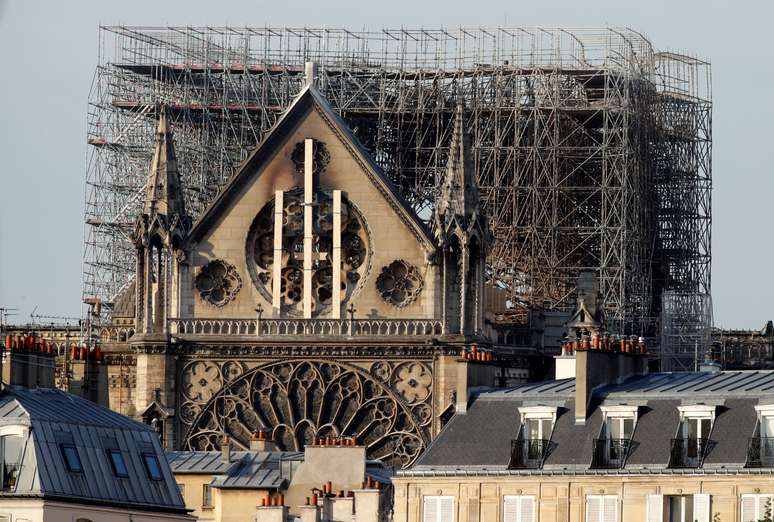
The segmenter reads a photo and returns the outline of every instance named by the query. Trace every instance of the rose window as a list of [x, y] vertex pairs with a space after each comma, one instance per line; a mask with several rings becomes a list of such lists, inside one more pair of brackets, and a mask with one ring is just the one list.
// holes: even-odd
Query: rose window
[[[303, 307], [303, 257], [304, 247], [303, 188], [297, 188], [283, 193], [282, 227], [281, 282], [280, 286], [282, 315], [301, 316]], [[330, 311], [333, 294], [332, 284], [333, 280], [332, 254], [333, 240], [333, 202], [331, 190], [319, 188], [315, 192], [313, 221], [312, 304], [313, 316], [319, 316]], [[368, 266], [369, 251], [367, 231], [363, 217], [344, 195], [342, 195], [341, 224], [341, 289], [342, 301], [351, 297], [362, 281]], [[246, 248], [248, 269], [254, 283], [267, 301], [272, 302], [274, 250], [274, 200], [270, 200], [260, 211], [254, 220], [249, 233]]]
[[383, 300], [392, 305], [398, 307], [404, 307], [413, 301], [421, 291], [423, 284], [423, 279], [418, 269], [413, 265], [402, 260], [396, 260], [383, 268], [382, 271], [376, 281], [377, 288]]
[[242, 286], [242, 280], [234, 266], [222, 260], [213, 260], [202, 268], [195, 278], [194, 283], [202, 298], [209, 303], [219, 307], [223, 306], [233, 299]]

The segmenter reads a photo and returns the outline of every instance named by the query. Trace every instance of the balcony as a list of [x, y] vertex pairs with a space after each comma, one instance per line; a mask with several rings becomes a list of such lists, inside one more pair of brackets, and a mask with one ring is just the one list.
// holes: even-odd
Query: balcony
[[511, 440], [511, 455], [508, 469], [541, 469], [549, 446], [549, 440], [543, 439], [520, 439]]
[[756, 468], [763, 467], [774, 467], [774, 437], [755, 437], [750, 439], [748, 447], [746, 467], [752, 467]]
[[631, 446], [631, 439], [595, 439], [594, 443], [592, 461], [592, 468], [599, 469], [618, 469], [623, 468]]
[[709, 440], [705, 438], [678, 438], [671, 440], [671, 449], [669, 465], [670, 468], [696, 468], [701, 467], [708, 446]]

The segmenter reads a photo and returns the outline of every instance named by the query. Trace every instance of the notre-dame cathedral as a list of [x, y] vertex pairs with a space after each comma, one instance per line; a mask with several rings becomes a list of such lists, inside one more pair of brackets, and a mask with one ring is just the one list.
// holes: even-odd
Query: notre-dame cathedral
[[422, 220], [404, 200], [344, 122], [311, 83], [304, 88], [278, 123], [240, 165], [235, 175], [195, 223], [186, 211], [174, 149], [174, 136], [162, 107], [143, 210], [131, 236], [136, 248], [135, 281], [114, 304], [112, 325], [104, 330], [102, 340], [109, 369], [104, 382], [110, 407], [154, 425], [168, 448], [216, 449], [225, 434], [238, 446], [248, 446], [252, 431], [271, 430], [280, 448], [296, 449], [320, 436], [355, 436], [371, 456], [400, 467], [410, 464], [425, 449], [456, 406], [459, 380], [472, 378], [459, 370], [464, 351], [482, 352], [491, 344], [484, 325], [485, 255], [491, 240], [486, 218], [481, 212], [468, 139], [459, 109], [445, 175], [432, 217]]

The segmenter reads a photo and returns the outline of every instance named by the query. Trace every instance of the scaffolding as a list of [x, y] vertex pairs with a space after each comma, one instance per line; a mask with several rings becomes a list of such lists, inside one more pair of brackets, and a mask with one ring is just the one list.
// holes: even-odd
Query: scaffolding
[[657, 52], [646, 38], [631, 29], [579, 30], [524, 28], [353, 31], [327, 28], [147, 27], [100, 27], [99, 61], [90, 97], [88, 120], [88, 161], [83, 296], [101, 298], [107, 314], [114, 299], [131, 282], [134, 255], [127, 235], [140, 208], [159, 107], [165, 105], [174, 129], [187, 206], [196, 217], [231, 176], [239, 162], [259, 142], [303, 86], [305, 62], [317, 62], [317, 85], [421, 217], [429, 218], [446, 160], [457, 100], [463, 101], [482, 197], [496, 241], [488, 259], [491, 278], [508, 291], [511, 310], [571, 310], [575, 304], [576, 280], [581, 270], [597, 272], [607, 325], [612, 331], [657, 335], [663, 291], [709, 293], [711, 148], [709, 64], [680, 54]]
[[710, 354], [712, 342], [712, 301], [710, 296], [706, 294], [702, 295], [690, 292], [678, 292], [669, 290], [664, 292], [662, 296], [661, 351], [661, 371], [697, 371], [705, 356]]

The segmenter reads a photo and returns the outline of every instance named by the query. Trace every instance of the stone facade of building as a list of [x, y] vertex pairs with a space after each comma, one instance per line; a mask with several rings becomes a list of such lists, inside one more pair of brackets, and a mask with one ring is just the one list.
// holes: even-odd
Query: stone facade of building
[[[485, 216], [481, 214], [467, 136], [459, 117], [452, 137], [444, 187], [429, 227], [403, 200], [354, 135], [312, 85], [308, 85], [195, 224], [189, 219], [180, 186], [172, 132], [162, 109], [143, 211], [135, 226], [136, 278], [113, 304], [112, 324], [100, 328], [106, 393], [97, 390], [97, 400], [156, 427], [169, 449], [215, 450], [224, 434], [230, 436], [236, 449], [247, 447], [252, 432], [268, 429], [281, 450], [299, 450], [319, 436], [353, 436], [367, 448], [369, 456], [399, 467], [411, 464], [421, 454], [455, 408], [460, 367], [499, 365], [490, 354], [492, 331], [484, 325], [484, 259], [490, 239]], [[523, 379], [523, 371], [499, 370], [500, 379]], [[491, 380], [482, 384], [494, 385], [494, 372], [482, 372]], [[461, 352], [473, 354], [460, 361]]]

